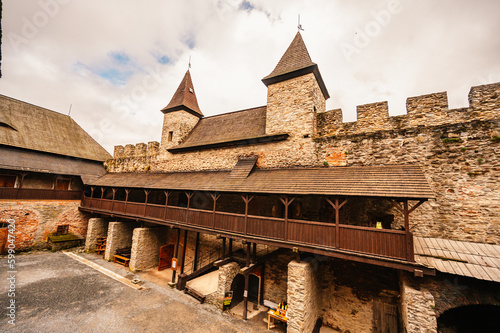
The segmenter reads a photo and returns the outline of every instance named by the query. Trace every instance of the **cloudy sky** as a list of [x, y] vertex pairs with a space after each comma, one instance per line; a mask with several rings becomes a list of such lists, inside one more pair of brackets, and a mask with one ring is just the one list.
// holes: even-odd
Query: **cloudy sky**
[[327, 102], [327, 109], [343, 108], [344, 121], [355, 121], [356, 105], [388, 100], [391, 115], [404, 114], [406, 97], [448, 90], [449, 103], [452, 108], [466, 106], [469, 87], [500, 81], [500, 0], [318, 0], [314, 1], [284, 0], [147, 0], [143, 1], [123, 0], [90, 1], [84, 0], [3, 0], [2, 77], [0, 81], [0, 93], [59, 112], [71, 115], [77, 122], [111, 153], [114, 145], [160, 140], [163, 114], [159, 110], [167, 105], [186, 71], [191, 56], [191, 73], [201, 110], [207, 116], [265, 105], [267, 89], [260, 80], [272, 71], [297, 32], [297, 15], [301, 16], [302, 34], [313, 61], [318, 64], [331, 97]]

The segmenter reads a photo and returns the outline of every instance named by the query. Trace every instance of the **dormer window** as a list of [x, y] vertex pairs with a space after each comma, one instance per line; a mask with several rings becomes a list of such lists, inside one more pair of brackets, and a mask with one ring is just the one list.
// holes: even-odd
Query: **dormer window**
[[189, 91], [190, 93], [194, 93], [194, 90], [190, 87], [189, 86]]

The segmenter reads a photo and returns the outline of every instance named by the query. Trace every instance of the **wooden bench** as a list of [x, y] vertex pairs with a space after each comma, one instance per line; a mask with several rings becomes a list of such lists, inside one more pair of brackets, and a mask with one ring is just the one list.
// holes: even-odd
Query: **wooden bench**
[[199, 301], [200, 301], [200, 304], [203, 304], [205, 300], [205, 295], [202, 294], [197, 291], [186, 286], [184, 290], [185, 293], [190, 295]]
[[114, 263], [116, 263], [126, 266], [124, 267], [128, 267], [129, 265], [130, 259], [126, 257], [119, 255], [114, 255]]

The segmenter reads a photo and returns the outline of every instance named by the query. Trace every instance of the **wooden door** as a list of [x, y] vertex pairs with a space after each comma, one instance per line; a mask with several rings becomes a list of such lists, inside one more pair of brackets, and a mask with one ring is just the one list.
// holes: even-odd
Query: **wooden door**
[[6, 248], [7, 242], [8, 229], [7, 228], [3, 228], [1, 229], [0, 230], [0, 254], [2, 254], [4, 253]]
[[398, 309], [396, 305], [375, 301], [373, 305], [373, 311], [374, 327], [373, 332], [382, 333], [398, 333]]
[[169, 244], [165, 245], [160, 248], [159, 263], [158, 270], [160, 271], [171, 267], [171, 265], [174, 253], [175, 244]]

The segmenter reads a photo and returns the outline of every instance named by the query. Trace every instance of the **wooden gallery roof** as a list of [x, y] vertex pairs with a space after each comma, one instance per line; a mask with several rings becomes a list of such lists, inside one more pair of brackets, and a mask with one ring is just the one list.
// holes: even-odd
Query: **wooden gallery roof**
[[97, 186], [177, 190], [255, 193], [301, 195], [363, 196], [368, 197], [380, 197], [418, 199], [434, 198], [434, 194], [419, 166], [405, 165], [392, 165], [390, 166], [375, 166], [319, 168], [269, 169], [255, 169], [246, 177], [231, 177], [231, 171], [212, 171], [165, 173], [109, 173], [98, 179], [88, 184]]

